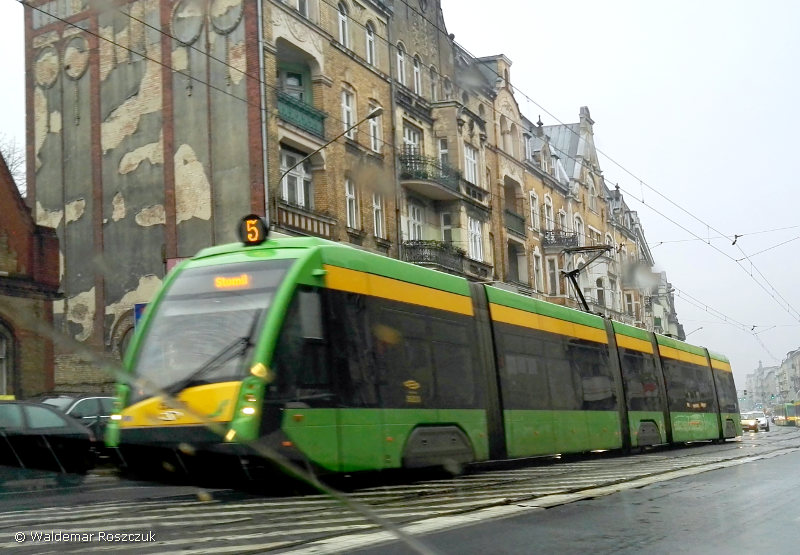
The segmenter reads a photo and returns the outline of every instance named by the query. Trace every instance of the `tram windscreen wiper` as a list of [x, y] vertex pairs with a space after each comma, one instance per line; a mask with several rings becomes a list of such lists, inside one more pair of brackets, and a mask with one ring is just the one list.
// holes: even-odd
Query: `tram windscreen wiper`
[[163, 389], [171, 395], [175, 395], [197, 380], [202, 376], [218, 368], [234, 358], [244, 354], [253, 344], [252, 337], [261, 314], [258, 310], [251, 324], [247, 334], [236, 339], [232, 342], [225, 346], [205, 363], [186, 377], [172, 385]]

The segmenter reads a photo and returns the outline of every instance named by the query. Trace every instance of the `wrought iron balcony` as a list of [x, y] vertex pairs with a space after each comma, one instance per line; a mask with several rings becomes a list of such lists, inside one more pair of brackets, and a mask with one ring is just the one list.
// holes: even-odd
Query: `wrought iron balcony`
[[544, 231], [542, 235], [542, 242], [544, 247], [560, 247], [564, 248], [569, 247], [575, 247], [579, 246], [577, 233], [558, 230], [551, 230], [547, 231]]
[[419, 265], [436, 268], [463, 275], [465, 254], [463, 250], [454, 247], [449, 243], [440, 241], [420, 240], [403, 241], [402, 260]]
[[277, 91], [277, 96], [278, 114], [281, 119], [304, 130], [321, 138], [324, 138], [324, 120], [326, 113], [317, 109], [310, 105], [288, 94], [281, 91]]
[[404, 154], [400, 156], [401, 170], [400, 178], [404, 180], [432, 181], [456, 193], [460, 193], [460, 187], [461, 175], [459, 171], [447, 165], [441, 164], [437, 159], [417, 154]]
[[505, 212], [505, 221], [507, 229], [512, 232], [523, 237], [526, 235], [525, 228], [525, 218], [522, 216], [510, 210], [506, 209]]

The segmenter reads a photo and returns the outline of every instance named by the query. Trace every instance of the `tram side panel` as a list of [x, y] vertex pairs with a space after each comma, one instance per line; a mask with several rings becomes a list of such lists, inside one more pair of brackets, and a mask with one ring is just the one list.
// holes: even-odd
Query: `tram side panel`
[[602, 318], [487, 287], [495, 349], [508, 457], [522, 457], [558, 453], [581, 452], [598, 449], [617, 449], [622, 447], [622, 429], [615, 383], [609, 359], [608, 339]]
[[669, 442], [667, 421], [668, 415], [666, 394], [655, 355], [650, 333], [644, 330], [613, 321], [627, 406], [628, 424], [632, 447], [662, 444]]
[[660, 335], [656, 335], [665, 380], [672, 432], [674, 442], [685, 442], [722, 438], [720, 428], [719, 409], [715, 393], [711, 369], [702, 349]]

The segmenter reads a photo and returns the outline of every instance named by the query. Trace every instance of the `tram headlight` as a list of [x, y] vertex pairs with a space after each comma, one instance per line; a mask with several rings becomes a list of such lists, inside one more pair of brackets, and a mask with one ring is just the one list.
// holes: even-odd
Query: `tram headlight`
[[110, 417], [111, 420], [117, 421], [121, 421], [122, 419], [122, 415], [118, 414], [112, 414]]
[[244, 407], [241, 412], [246, 415], [252, 415], [256, 413], [256, 409], [253, 407]]

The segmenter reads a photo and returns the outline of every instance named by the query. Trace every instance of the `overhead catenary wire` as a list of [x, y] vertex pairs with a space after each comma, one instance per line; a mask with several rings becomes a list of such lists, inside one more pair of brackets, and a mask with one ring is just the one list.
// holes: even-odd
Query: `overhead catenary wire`
[[[138, 52], [115, 41], [79, 27], [72, 23], [56, 16], [37, 6], [32, 6], [21, 0], [17, 0], [24, 5], [32, 9], [36, 9], [38, 11], [55, 19], [78, 28], [85, 32], [98, 38], [106, 41], [118, 47], [140, 56], [150, 61], [152, 61], [168, 69], [195, 81], [219, 92], [251, 105], [255, 105], [254, 103], [245, 98], [240, 97], [228, 91], [226, 91], [207, 82], [193, 75], [189, 75], [181, 71], [177, 70], [165, 63], [146, 55], [146, 53]], [[189, 46], [199, 53], [212, 59], [232, 69], [241, 73], [251, 79], [254, 79], [273, 90], [278, 91], [281, 89], [263, 82], [259, 77], [253, 76], [229, 63], [228, 63], [213, 56], [209, 53], [201, 50], [193, 46]], [[121, 10], [119, 11], [132, 19], [177, 41], [182, 44], [180, 40], [161, 29], [153, 26], [127, 12]], [[633, 196], [634, 199], [641, 202], [676, 225], [687, 231], [688, 230], [673, 220], [646, 203], [625, 191], [629, 195]], [[382, 140], [381, 142], [395, 152], [399, 152], [397, 146], [391, 141]], [[558, 148], [553, 148], [565, 156], [577, 162], [581, 161], [567, 153], [561, 152]], [[389, 43], [387, 39], [376, 34], [376, 36], [387, 43], [391, 48], [396, 46]], [[345, 122], [335, 117], [332, 116], [329, 118], [344, 124]], [[477, 99], [481, 102], [487, 104], [490, 108], [495, 109], [492, 105], [480, 99]], [[467, 50], [460, 45], [456, 45], [463, 49], [468, 55], [473, 56]], [[525, 96], [527, 98], [532, 101], [528, 96], [518, 89], [515, 89]], [[355, 130], [356, 133], [366, 133], [365, 131]], [[691, 233], [700, 240], [704, 240], [693, 233]], [[590, 238], [590, 234], [585, 234], [585, 238]], [[324, 4], [332, 5], [325, 1], [321, 0]], [[487, 191], [489, 195], [494, 196], [491, 191]], [[640, 182], [646, 185], [647, 184], [640, 180]], [[547, 114], [553, 116], [548, 111]], [[558, 119], [553, 117], [563, 125]], [[353, 17], [347, 16], [352, 20]], [[260, 104], [256, 107], [261, 108]], [[412, 10], [416, 9], [410, 6]], [[724, 252], [720, 251], [722, 254], [726, 254]], [[766, 290], [762, 284], [762, 288]], [[438, 26], [433, 25], [438, 29]], [[501, 76], [495, 72], [499, 77]], [[598, 151], [605, 155], [605, 154], [598, 150]], [[616, 164], [618, 163], [612, 160]]]

